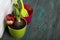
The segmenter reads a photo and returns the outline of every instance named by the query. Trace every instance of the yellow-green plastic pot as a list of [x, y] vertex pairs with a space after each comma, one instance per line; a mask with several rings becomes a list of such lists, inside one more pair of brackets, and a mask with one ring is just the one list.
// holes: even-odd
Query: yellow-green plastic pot
[[24, 35], [26, 31], [27, 25], [25, 25], [25, 27], [21, 29], [15, 30], [17, 29], [12, 29], [9, 25], [8, 28], [10, 33], [13, 37], [18, 38], [22, 38]]

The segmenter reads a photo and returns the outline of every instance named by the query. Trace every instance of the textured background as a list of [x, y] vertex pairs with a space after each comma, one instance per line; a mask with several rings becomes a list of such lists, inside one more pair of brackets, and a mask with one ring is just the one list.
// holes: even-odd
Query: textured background
[[32, 6], [34, 10], [34, 12], [32, 20], [30, 24], [28, 25], [26, 33], [24, 37], [20, 39], [16, 39], [12, 37], [8, 34], [7, 30], [5, 30], [4, 34], [1, 40], [60, 40], [60, 11], [59, 13], [60, 9], [60, 0], [24, 0], [25, 5], [26, 3]]

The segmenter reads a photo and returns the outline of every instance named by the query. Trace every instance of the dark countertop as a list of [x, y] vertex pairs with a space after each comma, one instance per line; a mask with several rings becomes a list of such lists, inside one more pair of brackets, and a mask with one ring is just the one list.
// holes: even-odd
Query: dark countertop
[[3, 37], [2, 36], [1, 40], [60, 40], [60, 11], [59, 13], [60, 9], [60, 0], [24, 0], [25, 5], [26, 3], [31, 5], [33, 7], [34, 11], [33, 17], [31, 23], [28, 25], [25, 36], [24, 37], [20, 39], [16, 39], [12, 37], [8, 34], [7, 30], [5, 30]]

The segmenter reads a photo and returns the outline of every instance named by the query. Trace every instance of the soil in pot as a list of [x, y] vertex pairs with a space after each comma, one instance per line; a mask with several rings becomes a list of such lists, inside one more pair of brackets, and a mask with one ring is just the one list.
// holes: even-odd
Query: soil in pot
[[11, 25], [9, 25], [11, 28], [19, 30], [17, 29], [21, 29], [25, 27], [26, 23], [26, 21], [24, 19], [20, 18], [20, 21], [22, 22], [18, 22], [15, 18], [15, 22]]

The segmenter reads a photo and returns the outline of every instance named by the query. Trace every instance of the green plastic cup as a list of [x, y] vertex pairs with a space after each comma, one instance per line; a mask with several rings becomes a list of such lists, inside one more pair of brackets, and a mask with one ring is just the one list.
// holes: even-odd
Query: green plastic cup
[[[8, 26], [8, 29], [11, 35], [16, 38], [22, 38], [24, 36], [27, 26], [26, 24], [24, 28], [20, 29], [17, 30], [17, 29], [14, 29], [9, 26]], [[27, 23], [26, 23], [27, 24]]]

